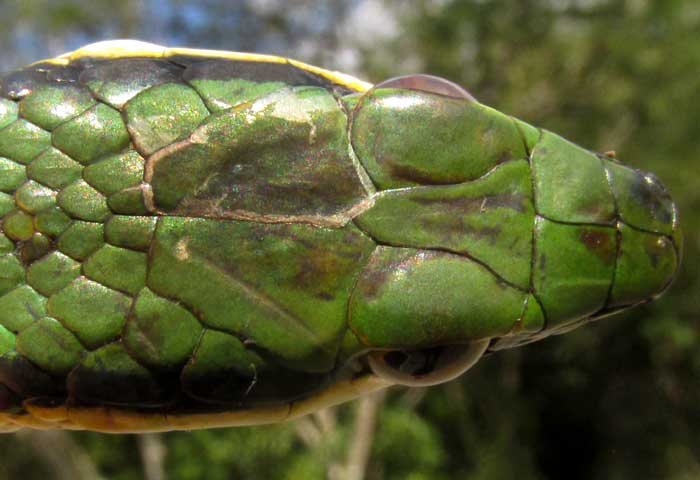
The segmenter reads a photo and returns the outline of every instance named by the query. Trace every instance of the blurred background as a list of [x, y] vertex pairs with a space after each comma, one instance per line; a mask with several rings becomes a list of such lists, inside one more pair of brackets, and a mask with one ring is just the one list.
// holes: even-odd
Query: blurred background
[[284, 425], [137, 436], [117, 436], [88, 433], [19, 433], [0, 436], [0, 479], [239, 479], [572, 479], [700, 479], [700, 273], [697, 260], [700, 241], [700, 3], [695, 0], [264, 0], [182, 0], [4, 0], [0, 2], [0, 72], [99, 40], [129, 37], [167, 45], [261, 52], [288, 56], [375, 82], [403, 74], [423, 72], [444, 76], [464, 86], [482, 102], [597, 151], [615, 150], [624, 162], [658, 174], [678, 202], [686, 236], [683, 268], [673, 288], [659, 301], [562, 336], [488, 357], [461, 379], [429, 390], [399, 388]]

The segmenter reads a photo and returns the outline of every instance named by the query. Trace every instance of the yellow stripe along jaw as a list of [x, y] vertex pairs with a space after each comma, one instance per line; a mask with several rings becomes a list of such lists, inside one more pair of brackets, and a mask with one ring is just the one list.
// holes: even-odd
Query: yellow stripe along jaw
[[74, 51], [65, 53], [57, 57], [40, 61], [35, 63], [45, 63], [57, 65], [67, 65], [82, 58], [102, 58], [106, 59], [135, 57], [148, 58], [169, 58], [179, 56], [198, 56], [210, 58], [217, 58], [241, 61], [288, 64], [327, 79], [334, 83], [359, 92], [366, 92], [374, 85], [341, 72], [327, 70], [292, 59], [280, 56], [219, 50], [180, 48], [170, 48], [151, 43], [127, 39], [121, 40], [108, 40], [87, 45]]
[[28, 399], [23, 402], [24, 413], [0, 412], [0, 432], [11, 432], [24, 427], [39, 429], [91, 430], [106, 433], [137, 433], [260, 425], [290, 421], [318, 410], [340, 404], [391, 385], [392, 384], [372, 374], [368, 374], [360, 377], [339, 382], [309, 398], [282, 405], [218, 412], [204, 412], [198, 413], [137, 410], [110, 406], [79, 406], [73, 407], [64, 403], [52, 404], [41, 399]]

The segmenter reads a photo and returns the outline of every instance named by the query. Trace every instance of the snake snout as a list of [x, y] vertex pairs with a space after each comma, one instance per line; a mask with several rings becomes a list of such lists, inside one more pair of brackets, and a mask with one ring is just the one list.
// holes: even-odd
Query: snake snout
[[678, 220], [678, 210], [667, 189], [656, 175], [623, 166], [617, 163], [611, 162], [607, 166], [618, 209], [618, 219], [617, 228], [620, 242], [615, 275], [609, 307], [623, 307], [645, 302], [656, 298], [669, 287], [677, 272], [680, 262], [682, 237]]

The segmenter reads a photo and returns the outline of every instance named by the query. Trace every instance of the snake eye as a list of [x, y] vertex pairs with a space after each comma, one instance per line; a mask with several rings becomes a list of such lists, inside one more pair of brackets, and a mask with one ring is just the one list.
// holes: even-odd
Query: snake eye
[[373, 351], [368, 356], [368, 362], [374, 374], [393, 383], [411, 386], [429, 386], [449, 381], [462, 374], [476, 363], [483, 354], [489, 343], [488, 339], [467, 344], [435, 347], [417, 350], [407, 350]]
[[383, 88], [392, 88], [413, 90], [445, 96], [459, 99], [476, 100], [472, 95], [463, 88], [455, 83], [439, 77], [423, 74], [414, 74], [410, 75], [393, 78], [380, 83], [374, 86], [374, 89]]

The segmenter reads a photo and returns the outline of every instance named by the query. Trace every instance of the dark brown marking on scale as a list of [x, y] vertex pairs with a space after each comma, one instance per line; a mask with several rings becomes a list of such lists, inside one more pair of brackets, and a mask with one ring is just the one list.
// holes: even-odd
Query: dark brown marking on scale
[[514, 159], [512, 152], [508, 151], [503, 151], [499, 156], [496, 160], [496, 161], [495, 165], [499, 165], [510, 161]]
[[[459, 253], [443, 249], [435, 248], [429, 249], [410, 249], [413, 253], [390, 262], [380, 264], [378, 249], [373, 254], [373, 256], [365, 267], [358, 282], [358, 287], [367, 299], [371, 300], [376, 297], [380, 289], [386, 282], [388, 277], [397, 271], [406, 272], [410, 275], [416, 265], [440, 256], [449, 255], [461, 256]], [[504, 281], [487, 267], [486, 268], [495, 276], [499, 287], [505, 288], [509, 288], [511, 285]], [[461, 255], [483, 266], [483, 263], [468, 256]], [[379, 242], [377, 244], [392, 247], [390, 245]]]
[[603, 231], [583, 228], [579, 235], [579, 239], [586, 247], [590, 251], [596, 254], [599, 258], [603, 260], [606, 265], [610, 265], [614, 264], [616, 258], [617, 250], [616, 242], [612, 241], [612, 237], [608, 233]]
[[[310, 292], [314, 296], [324, 300], [332, 300], [336, 297], [333, 292], [337, 290], [337, 274], [338, 258], [345, 258], [356, 264], [363, 258], [363, 252], [359, 248], [350, 252], [340, 251], [333, 251], [308, 241], [303, 241], [292, 235], [295, 241], [305, 246], [310, 251], [301, 258], [298, 264], [299, 270], [294, 277], [294, 281], [291, 287]], [[359, 244], [362, 238], [352, 235], [345, 235], [345, 244]]]
[[495, 245], [500, 237], [502, 236], [502, 228], [499, 226], [488, 226], [480, 228], [476, 228], [468, 225], [463, 225], [463, 231], [469, 235], [474, 237], [478, 239], [484, 239], [488, 241], [491, 245]]
[[446, 219], [428, 216], [420, 216], [418, 222], [424, 230], [435, 232], [443, 242], [450, 243], [459, 242], [463, 240], [465, 236], [469, 236], [479, 239], [485, 239], [493, 246], [501, 236], [503, 229], [499, 226], [486, 226], [478, 228], [470, 224], [460, 217], [453, 217]]
[[542, 272], [546, 271], [546, 255], [543, 254], [539, 256], [538, 263], [538, 267]]
[[506, 192], [501, 193], [476, 197], [440, 198], [433, 198], [417, 197], [411, 198], [411, 201], [423, 205], [438, 205], [443, 208], [458, 213], [477, 213], [482, 212], [485, 207], [491, 208], [505, 208], [514, 210], [523, 213], [527, 213], [531, 199], [526, 195]]
[[416, 168], [409, 165], [396, 164], [388, 158], [384, 158], [382, 161], [384, 165], [389, 171], [394, 178], [416, 183], [422, 185], [450, 185], [455, 183], [451, 180], [443, 180], [433, 177], [430, 173], [426, 173]]
[[378, 249], [375, 249], [372, 256], [369, 261], [365, 266], [359, 278], [354, 291], [359, 290], [369, 300], [374, 299], [378, 294], [381, 288], [385, 283], [387, 278], [393, 269], [393, 265], [387, 265], [382, 268], [379, 268], [379, 260]]

